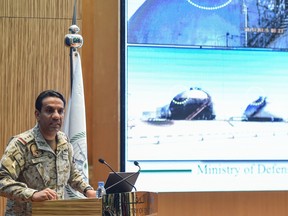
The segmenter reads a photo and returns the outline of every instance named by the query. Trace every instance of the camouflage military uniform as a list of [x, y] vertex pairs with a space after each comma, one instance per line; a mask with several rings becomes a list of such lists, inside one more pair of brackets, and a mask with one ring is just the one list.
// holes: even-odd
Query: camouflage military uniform
[[73, 189], [83, 192], [85, 188], [89, 186], [83, 179], [80, 173], [77, 169], [72, 157], [73, 153], [72, 146], [68, 141], [64, 133], [60, 132], [57, 133], [57, 149], [55, 153], [47, 143], [41, 134], [37, 124], [34, 128], [12, 138], [7, 147], [2, 158], [0, 166], [0, 195], [7, 197], [6, 216], [18, 216], [31, 215], [31, 199], [34, 192], [42, 190], [46, 188], [50, 188], [56, 191], [59, 199], [63, 199], [64, 195], [65, 185], [69, 184]]

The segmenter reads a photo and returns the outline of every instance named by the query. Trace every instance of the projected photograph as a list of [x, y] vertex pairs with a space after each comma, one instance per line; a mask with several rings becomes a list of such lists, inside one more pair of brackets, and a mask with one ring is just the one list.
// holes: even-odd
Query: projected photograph
[[286, 66], [287, 52], [281, 52], [242, 50], [190, 49], [181, 48], [138, 47], [128, 47], [127, 84], [127, 108], [128, 127], [127, 132], [128, 156], [140, 160], [281, 160], [288, 159], [287, 153], [288, 149], [288, 102], [287, 98], [288, 86], [288, 75]]
[[127, 36], [128, 43], [133, 44], [148, 44], [202, 46], [245, 47], [272, 48], [286, 48], [287, 34], [285, 30], [287, 27], [286, 21], [287, 17], [287, 2], [284, 0], [191, 0], [171, 0], [167, 1], [159, 0], [151, 0], [141, 1], [129, 0], [127, 6], [128, 13]]
[[[126, 171], [135, 171], [134, 160], [138, 161], [142, 169], [136, 184], [137, 190], [152, 191], [231, 191], [288, 190], [288, 75], [287, 58], [288, 60], [287, 13], [288, 2], [280, 0], [219, 0], [213, 1], [201, 0], [125, 0], [122, 5], [122, 33], [121, 66], [122, 71], [121, 96], [123, 120], [121, 126], [122, 169]], [[181, 184], [174, 184], [181, 179]]]

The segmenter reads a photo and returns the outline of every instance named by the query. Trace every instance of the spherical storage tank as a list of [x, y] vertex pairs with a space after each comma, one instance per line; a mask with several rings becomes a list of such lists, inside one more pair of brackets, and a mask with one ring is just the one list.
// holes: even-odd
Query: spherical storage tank
[[190, 89], [179, 94], [174, 97], [170, 103], [169, 107], [170, 113], [170, 118], [173, 120], [212, 120], [216, 117], [214, 113], [212, 100], [210, 95], [205, 91], [204, 92], [201, 88], [195, 87], [197, 88], [190, 88]]

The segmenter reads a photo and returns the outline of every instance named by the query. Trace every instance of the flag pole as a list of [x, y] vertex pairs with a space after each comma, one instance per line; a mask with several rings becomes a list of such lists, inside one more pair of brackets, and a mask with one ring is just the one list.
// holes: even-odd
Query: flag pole
[[[73, 81], [73, 51], [76, 51], [77, 49], [78, 48], [70, 47], [70, 80], [71, 84], [70, 87], [70, 91], [72, 91]], [[72, 27], [73, 25], [77, 26], [76, 23], [77, 16], [76, 13], [77, 13], [76, 9], [77, 5], [75, 4], [77, 4], [77, 0], [74, 0], [73, 14], [72, 21]], [[74, 32], [72, 28], [70, 26], [69, 30], [71, 34], [75, 34], [78, 32]]]
[[72, 90], [73, 82], [73, 54], [78, 48], [82, 47], [83, 43], [83, 39], [81, 35], [80, 34], [76, 34], [80, 31], [80, 28], [76, 25], [77, 15], [76, 16], [77, 8], [77, 0], [74, 0], [73, 15], [72, 20], [72, 24], [69, 28], [69, 30], [70, 34], [65, 35], [65, 45], [69, 47], [70, 47], [70, 87], [70, 91]]

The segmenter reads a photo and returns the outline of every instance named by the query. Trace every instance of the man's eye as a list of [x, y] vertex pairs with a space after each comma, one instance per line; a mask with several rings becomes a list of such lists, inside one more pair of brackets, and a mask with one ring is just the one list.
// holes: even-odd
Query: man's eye
[[58, 110], [58, 112], [61, 116], [62, 115], [64, 114], [64, 110], [60, 109], [62, 110]]
[[54, 111], [55, 110], [49, 109], [48, 108], [47, 113], [52, 114]]

